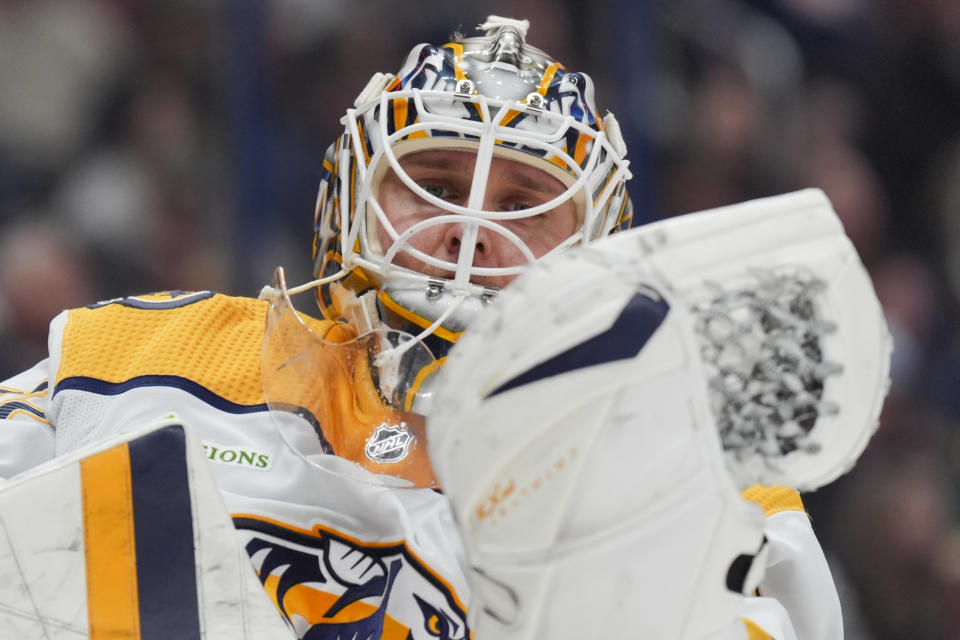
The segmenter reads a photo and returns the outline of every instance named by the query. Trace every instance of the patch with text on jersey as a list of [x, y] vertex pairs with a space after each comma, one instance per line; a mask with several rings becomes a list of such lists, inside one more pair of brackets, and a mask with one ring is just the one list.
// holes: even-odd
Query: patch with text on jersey
[[261, 582], [271, 598], [302, 640], [337, 640], [343, 638], [362, 640], [465, 640], [471, 636], [466, 624], [466, 611], [451, 587], [418, 559], [403, 542], [366, 544], [322, 529], [305, 530], [255, 516], [234, 514], [234, 524], [246, 541], [246, 548]]
[[221, 464], [262, 471], [268, 471], [272, 466], [272, 460], [270, 454], [247, 447], [225, 445], [202, 439], [201, 445], [208, 460]]

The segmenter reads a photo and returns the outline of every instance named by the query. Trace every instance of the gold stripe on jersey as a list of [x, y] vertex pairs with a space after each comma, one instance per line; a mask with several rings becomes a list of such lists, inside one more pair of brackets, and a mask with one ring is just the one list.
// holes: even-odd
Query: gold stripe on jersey
[[50, 420], [46, 418], [44, 410], [28, 400], [36, 398], [44, 398], [49, 392], [49, 388], [43, 383], [38, 389], [31, 392], [18, 390], [8, 387], [0, 387], [0, 420], [10, 419], [20, 416], [28, 418], [44, 424], [50, 424]]
[[84, 547], [86, 568], [89, 635], [92, 640], [135, 640], [140, 638], [140, 627], [130, 469], [128, 447], [125, 443], [80, 461], [84, 526]]
[[[69, 378], [89, 378], [108, 383], [121, 383], [144, 376], [174, 376], [187, 379], [233, 403], [241, 405], [257, 405], [264, 402], [260, 371], [260, 355], [268, 303], [259, 300], [215, 295], [211, 297], [171, 308], [136, 308], [119, 302], [95, 308], [83, 308], [70, 310], [62, 339], [62, 357], [56, 377], [57, 385]], [[304, 318], [315, 332], [323, 336], [334, 322]]]
[[[29, 418], [43, 424], [51, 424], [49, 419], [42, 416], [46, 415], [38, 408], [30, 404], [28, 408], [14, 408], [1, 417], [4, 419], [11, 419], [20, 416]], [[4, 410], [10, 408], [0, 404], [0, 413], [5, 413]]]
[[746, 618], [741, 618], [746, 626], [748, 640], [775, 640], [769, 634], [752, 621]]
[[32, 398], [40, 398], [46, 396], [50, 390], [45, 379], [32, 390], [20, 389], [0, 385], [0, 396], [9, 395], [15, 395], [17, 401], [26, 401]]
[[775, 486], [753, 485], [741, 492], [742, 497], [761, 506], [768, 517], [777, 513], [787, 511], [797, 511], [806, 513], [800, 495], [796, 490], [783, 486]]
[[27, 394], [27, 391], [11, 387], [4, 386], [0, 385], [0, 394], [16, 394], [20, 395]]

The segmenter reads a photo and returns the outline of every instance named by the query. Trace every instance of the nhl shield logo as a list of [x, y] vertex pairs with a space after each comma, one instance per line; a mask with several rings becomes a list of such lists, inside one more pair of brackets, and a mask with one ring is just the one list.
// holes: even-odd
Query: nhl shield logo
[[366, 456], [371, 460], [378, 463], [390, 463], [402, 461], [409, 454], [409, 448], [414, 436], [407, 428], [405, 423], [394, 425], [384, 423], [375, 429], [374, 434], [366, 441], [365, 452]]

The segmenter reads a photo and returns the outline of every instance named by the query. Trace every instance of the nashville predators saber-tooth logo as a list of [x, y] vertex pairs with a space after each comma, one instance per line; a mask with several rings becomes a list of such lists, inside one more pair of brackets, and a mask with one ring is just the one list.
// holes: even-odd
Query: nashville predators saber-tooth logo
[[411, 554], [403, 544], [366, 546], [320, 531], [293, 530], [254, 518], [236, 517], [234, 523], [248, 540], [246, 547], [262, 584], [281, 612], [302, 640], [463, 640], [470, 637], [466, 625], [466, 612], [448, 586]]

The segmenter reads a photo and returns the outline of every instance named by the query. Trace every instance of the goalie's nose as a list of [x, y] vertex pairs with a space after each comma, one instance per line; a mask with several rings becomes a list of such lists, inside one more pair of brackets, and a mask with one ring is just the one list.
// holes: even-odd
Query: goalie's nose
[[[467, 223], [457, 223], [446, 226], [442, 243], [442, 248], [446, 259], [459, 265], [467, 264], [472, 267], [489, 268], [504, 268], [522, 265], [525, 261], [521, 252], [505, 235], [489, 227]], [[517, 275], [490, 276], [476, 275], [472, 274], [469, 281], [486, 286], [503, 287], [513, 280]]]

